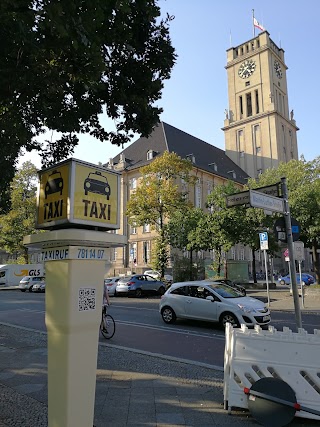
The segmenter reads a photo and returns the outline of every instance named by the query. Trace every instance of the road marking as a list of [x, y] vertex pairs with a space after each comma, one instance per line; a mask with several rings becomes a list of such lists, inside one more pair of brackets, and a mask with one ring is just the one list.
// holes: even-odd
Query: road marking
[[142, 328], [159, 330], [167, 332], [174, 333], [199, 337], [199, 336], [213, 339], [218, 339], [225, 340], [225, 337], [223, 335], [212, 333], [213, 334], [202, 332], [193, 332], [189, 330], [185, 329], [172, 329], [168, 327], [163, 326], [151, 325], [141, 323], [137, 323], [128, 321], [122, 321], [116, 320], [116, 324], [122, 324], [128, 326], [140, 327]]

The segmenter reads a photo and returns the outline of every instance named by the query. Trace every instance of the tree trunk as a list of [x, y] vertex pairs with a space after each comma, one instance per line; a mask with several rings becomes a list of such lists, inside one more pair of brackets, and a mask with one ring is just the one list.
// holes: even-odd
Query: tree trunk
[[319, 248], [319, 246], [315, 238], [312, 243], [312, 257], [316, 279], [317, 283], [320, 283], [320, 257], [317, 251]]
[[255, 284], [257, 283], [256, 272], [256, 267], [255, 260], [256, 262], [255, 255], [255, 248], [252, 247], [251, 249], [252, 251], [252, 270], [253, 280]]
[[191, 248], [190, 253], [190, 279], [192, 282], [193, 278], [193, 252]]

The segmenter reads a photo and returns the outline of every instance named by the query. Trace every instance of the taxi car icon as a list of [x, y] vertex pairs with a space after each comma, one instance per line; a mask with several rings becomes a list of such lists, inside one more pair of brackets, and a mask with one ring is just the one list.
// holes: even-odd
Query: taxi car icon
[[45, 185], [45, 198], [47, 198], [47, 196], [51, 194], [58, 193], [59, 191], [60, 195], [62, 195], [63, 187], [63, 179], [60, 172], [56, 170], [54, 170], [49, 174], [47, 182]]
[[89, 173], [88, 177], [85, 179], [84, 184], [85, 196], [89, 192], [98, 194], [103, 195], [107, 197], [108, 201], [111, 193], [111, 189], [106, 176], [104, 176], [100, 171], [96, 171], [94, 172]]

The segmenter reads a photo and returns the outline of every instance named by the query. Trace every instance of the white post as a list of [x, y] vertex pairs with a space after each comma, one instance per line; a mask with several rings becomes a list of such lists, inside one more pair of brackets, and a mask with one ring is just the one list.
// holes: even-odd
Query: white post
[[266, 275], [266, 280], [267, 292], [268, 304], [267, 302], [268, 307], [270, 307], [270, 303], [269, 286], [268, 274], [267, 263], [267, 259], [266, 250], [263, 250], [264, 254], [265, 267]]
[[301, 266], [301, 262], [300, 260], [298, 261], [299, 269], [300, 282], [301, 292], [301, 298], [302, 306], [304, 309], [304, 282], [302, 280]]

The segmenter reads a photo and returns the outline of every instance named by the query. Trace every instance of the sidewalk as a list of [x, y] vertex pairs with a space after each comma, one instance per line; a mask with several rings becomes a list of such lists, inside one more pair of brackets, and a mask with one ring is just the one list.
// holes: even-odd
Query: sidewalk
[[[152, 355], [112, 346], [112, 342], [99, 345], [94, 422], [95, 427], [170, 427], [179, 426], [200, 427], [223, 426], [259, 426], [246, 410], [232, 410], [232, 415], [228, 415], [227, 411], [223, 409], [223, 371], [214, 368]], [[0, 327], [0, 427], [44, 427], [48, 426], [47, 413], [47, 352], [46, 333], [9, 325], [2, 323]], [[292, 299], [288, 291], [270, 290], [271, 310], [290, 309]], [[304, 311], [317, 311], [320, 306], [320, 297], [306, 297]], [[297, 418], [290, 425], [297, 426], [314, 427], [320, 425], [319, 421]], [[248, 296], [266, 298], [266, 290], [248, 291]]]
[[[99, 344], [94, 423], [94, 427], [142, 427], [164, 427], [187, 426], [191, 427], [236, 426], [259, 426], [247, 410], [232, 410], [232, 415], [228, 415], [227, 411], [223, 409], [223, 371], [190, 363], [162, 358], [115, 347], [109, 344]], [[46, 334], [21, 328], [1, 324], [0, 341], [0, 427], [44, 427], [48, 426], [47, 413], [47, 359]], [[295, 418], [290, 425], [297, 426], [314, 427], [319, 425], [318, 421]]]

